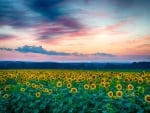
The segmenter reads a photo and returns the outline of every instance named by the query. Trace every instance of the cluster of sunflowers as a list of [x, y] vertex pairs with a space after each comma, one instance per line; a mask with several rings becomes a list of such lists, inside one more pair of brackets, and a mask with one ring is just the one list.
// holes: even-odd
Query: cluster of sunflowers
[[7, 112], [12, 112], [16, 113], [21, 112], [26, 113], [30, 112], [39, 113], [64, 113], [68, 112], [72, 113], [81, 112], [87, 112], [110, 113], [118, 113], [123, 111], [127, 113], [134, 112], [139, 112], [141, 113], [150, 112], [150, 72], [112, 72], [108, 71], [102, 72], [103, 71], [73, 70], [6, 70], [2, 71], [1, 69], [0, 74], [0, 113]]

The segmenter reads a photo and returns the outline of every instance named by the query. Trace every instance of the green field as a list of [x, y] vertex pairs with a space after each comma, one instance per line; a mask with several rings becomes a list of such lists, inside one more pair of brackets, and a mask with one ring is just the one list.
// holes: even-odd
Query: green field
[[150, 71], [143, 72], [145, 71], [107, 71], [73, 70], [0, 70], [0, 113], [150, 113]]

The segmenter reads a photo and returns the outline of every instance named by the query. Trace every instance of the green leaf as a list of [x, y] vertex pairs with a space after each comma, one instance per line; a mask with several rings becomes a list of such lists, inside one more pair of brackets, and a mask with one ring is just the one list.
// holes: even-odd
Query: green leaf
[[34, 102], [37, 103], [38, 103], [42, 100], [39, 99]]
[[40, 107], [40, 109], [45, 109], [46, 105], [45, 104], [41, 104]]
[[39, 113], [39, 109], [35, 109], [34, 112], [35, 113]]
[[29, 107], [33, 107], [34, 105], [35, 104], [31, 102], [29, 105]]

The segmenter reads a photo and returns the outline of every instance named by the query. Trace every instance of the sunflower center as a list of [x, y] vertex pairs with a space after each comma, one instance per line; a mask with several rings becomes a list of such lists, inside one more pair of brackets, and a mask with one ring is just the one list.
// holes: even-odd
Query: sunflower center
[[121, 96], [121, 93], [119, 91], [118, 96]]
[[149, 96], [145, 99], [148, 101], [150, 101], [150, 96]]

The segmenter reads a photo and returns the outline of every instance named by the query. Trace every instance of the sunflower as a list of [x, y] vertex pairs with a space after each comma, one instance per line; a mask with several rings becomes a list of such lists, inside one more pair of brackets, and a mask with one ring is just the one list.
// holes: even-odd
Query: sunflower
[[41, 89], [43, 89], [43, 84], [40, 84], [38, 87]]
[[129, 78], [126, 77], [124, 81], [127, 82], [129, 81]]
[[38, 92], [34, 95], [38, 98], [42, 95], [40, 94], [42, 93]]
[[143, 79], [141, 78], [138, 79], [138, 84], [142, 84], [143, 83]]
[[107, 88], [111, 85], [110, 84], [109, 82], [105, 82], [104, 87]]
[[123, 96], [123, 92], [121, 91], [116, 91], [116, 97], [120, 97], [119, 98]]
[[88, 84], [84, 84], [84, 88], [85, 90], [89, 89], [89, 85]]
[[134, 77], [134, 81], [137, 81], [138, 78], [136, 77]]
[[121, 90], [122, 89], [122, 85], [121, 84], [117, 84], [116, 87], [117, 90]]
[[43, 91], [43, 92], [48, 93], [49, 89], [48, 88], [44, 88]]
[[93, 82], [90, 86], [91, 91], [92, 90], [96, 89], [96, 84], [94, 83]]
[[145, 102], [149, 103], [150, 105], [150, 95], [146, 95], [144, 98]]
[[36, 88], [36, 84], [34, 83], [32, 83], [32, 88]]
[[128, 90], [133, 90], [134, 88], [135, 87], [131, 84], [128, 84], [127, 89]]
[[50, 88], [47, 93], [50, 94], [52, 94], [52, 90]]
[[101, 79], [101, 82], [105, 82], [105, 79]]
[[96, 80], [94, 79], [96, 79], [96, 75], [92, 75], [92, 79]]
[[16, 79], [17, 79], [17, 75], [16, 77], [15, 75], [11, 78]]
[[1, 83], [4, 84], [6, 83], [6, 79], [2, 79], [4, 78], [0, 79]]
[[60, 81], [57, 82], [57, 87], [62, 87], [62, 82]]
[[128, 80], [131, 82], [134, 80], [131, 78]]
[[35, 85], [35, 89], [38, 89], [39, 88], [37, 84]]
[[105, 82], [101, 82], [100, 85], [103, 87], [105, 87]]
[[78, 89], [77, 91], [77, 88], [71, 88], [70, 92], [73, 93], [77, 93]]
[[10, 96], [8, 94], [4, 94], [3, 97], [5, 99], [6, 99]]
[[150, 80], [147, 80], [147, 84], [150, 85]]
[[113, 93], [114, 92], [110, 91], [106, 94], [111, 98], [113, 97]]
[[68, 89], [72, 87], [72, 84], [71, 83], [67, 83], [67, 87]]
[[10, 89], [10, 86], [8, 85], [9, 86], [5, 86], [4, 90], [7, 91], [11, 90]]
[[25, 88], [20, 88], [20, 91], [23, 92], [25, 91]]

